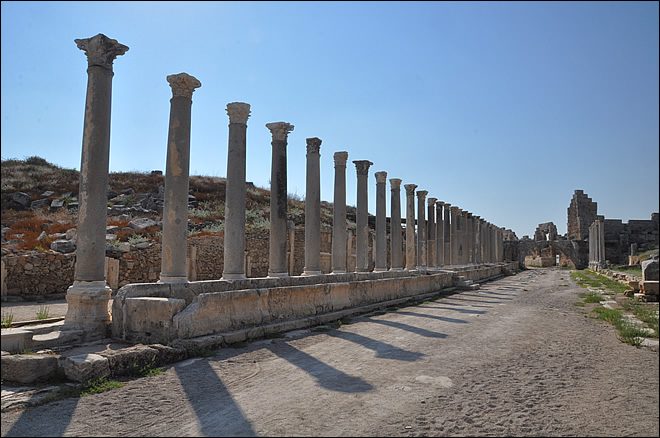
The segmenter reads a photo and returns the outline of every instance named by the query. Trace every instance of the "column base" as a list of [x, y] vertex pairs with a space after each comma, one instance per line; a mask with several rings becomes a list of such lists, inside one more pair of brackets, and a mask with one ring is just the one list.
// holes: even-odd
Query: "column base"
[[245, 279], [247, 278], [245, 274], [241, 273], [223, 273], [222, 280], [240, 280]]
[[331, 273], [331, 275], [344, 274], [348, 273], [346, 272], [348, 271], [344, 270], [336, 269], [338, 270], [333, 270]]
[[289, 277], [288, 272], [284, 271], [285, 272], [274, 272], [269, 270], [268, 275], [269, 278], [276, 277]]
[[92, 340], [106, 338], [107, 330], [111, 322], [109, 309], [108, 307], [112, 290], [103, 279], [102, 281], [74, 281], [73, 285], [67, 289], [66, 300], [68, 305], [65, 320], [66, 326], [73, 329], [80, 329], [84, 332], [83, 337], [86, 342]]
[[389, 270], [387, 268], [383, 268], [378, 267], [374, 268], [373, 272], [384, 272]]
[[404, 271], [404, 268], [398, 267], [396, 268], [390, 268], [389, 271]]
[[170, 276], [162, 275], [161, 273], [160, 279], [157, 283], [189, 283], [189, 281], [187, 277], [177, 276]]
[[319, 270], [304, 270], [303, 274], [301, 275], [306, 276], [313, 276], [322, 275], [322, 272]]

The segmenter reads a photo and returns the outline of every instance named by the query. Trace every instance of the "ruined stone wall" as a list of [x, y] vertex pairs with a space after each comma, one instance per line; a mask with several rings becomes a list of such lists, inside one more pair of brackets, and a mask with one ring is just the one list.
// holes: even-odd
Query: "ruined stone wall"
[[616, 265], [619, 264], [627, 264], [630, 256], [630, 248], [631, 244], [635, 244], [639, 252], [644, 251], [653, 247], [657, 248], [659, 244], [659, 230], [658, 213], [653, 213], [650, 220], [630, 220], [626, 223], [619, 219], [605, 219], [604, 223], [605, 245], [605, 256], [608, 263]]
[[517, 261], [521, 264], [525, 264], [529, 260], [539, 259], [530, 266], [540, 266], [536, 263], [541, 263], [541, 258], [553, 259], [552, 265], [555, 265], [556, 255], [560, 256], [559, 266], [580, 269], [585, 269], [588, 265], [588, 241], [567, 240], [545, 241], [535, 241], [527, 239], [516, 241], [505, 241], [504, 246], [505, 256], [505, 260], [510, 261]]
[[583, 240], [588, 238], [589, 234], [589, 226], [596, 220], [597, 212], [597, 203], [592, 201], [582, 190], [575, 190], [574, 195], [567, 210], [568, 215], [567, 230], [567, 239]]
[[36, 252], [18, 256], [4, 256], [2, 260], [6, 272], [3, 287], [3, 299], [8, 298], [41, 299], [46, 296], [57, 294], [57, 298], [62, 298], [66, 293], [68, 287], [72, 285], [74, 277], [74, 267], [76, 258], [74, 254], [60, 254]]

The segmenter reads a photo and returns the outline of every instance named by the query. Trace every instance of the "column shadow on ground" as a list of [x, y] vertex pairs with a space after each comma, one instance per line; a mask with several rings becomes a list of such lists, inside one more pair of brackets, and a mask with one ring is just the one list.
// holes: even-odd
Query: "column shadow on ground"
[[[365, 336], [350, 332], [344, 331], [334, 330], [327, 333], [327, 335], [355, 343], [372, 350], [376, 352], [378, 358], [388, 359], [412, 362], [419, 360], [426, 355], [418, 352], [408, 351], [400, 348]], [[369, 322], [378, 322], [378, 320], [371, 320], [370, 318]]]
[[[465, 320], [439, 316], [435, 315], [431, 315], [420, 313], [405, 311], [399, 310], [395, 312], [398, 314], [408, 315], [427, 318], [440, 320], [446, 322], [455, 323], [459, 323], [464, 324], [468, 322]], [[484, 311], [480, 313], [485, 313]]]
[[[440, 333], [424, 329], [407, 324], [403, 323], [386, 320], [367, 318], [370, 322], [389, 326], [412, 332], [425, 337], [436, 338], [445, 338], [449, 335], [442, 333]], [[399, 310], [395, 313], [401, 313]]]
[[[484, 314], [488, 312], [486, 311], [475, 310], [467, 309], [463, 309], [447, 307], [428, 305], [421, 305], [418, 307], [424, 308], [428, 308], [444, 310], [449, 310], [456, 311], [461, 313], [470, 314]], [[456, 304], [454, 305], [461, 306], [460, 304]], [[446, 303], [449, 304], [451, 303]]]
[[[14, 423], [6, 434], [3, 431], [2, 436], [11, 437], [17, 437], [34, 436], [35, 430], [35, 425], [48, 425], [46, 434], [43, 436], [64, 436], [78, 404], [79, 397], [76, 397], [50, 403], [40, 406], [30, 408], [23, 410], [18, 420]], [[51, 413], [55, 404], [57, 405], [57, 415], [55, 419]]]
[[175, 372], [181, 383], [190, 404], [194, 411], [197, 418], [202, 436], [257, 436], [251, 424], [233, 398], [220, 378], [207, 360], [201, 360], [188, 368], [174, 367]]
[[319, 386], [329, 390], [348, 393], [354, 393], [367, 392], [373, 390], [373, 386], [359, 377], [349, 375], [339, 370], [292, 346], [285, 342], [280, 342], [268, 345], [265, 347], [274, 354], [296, 366], [310, 375], [315, 378]]

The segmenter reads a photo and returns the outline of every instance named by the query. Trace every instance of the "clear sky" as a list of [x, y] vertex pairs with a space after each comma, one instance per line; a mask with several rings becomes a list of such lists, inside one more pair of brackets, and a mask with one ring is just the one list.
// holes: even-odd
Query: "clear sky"
[[247, 134], [247, 180], [269, 189], [272, 136], [264, 124], [283, 120], [296, 126], [288, 138], [288, 193], [305, 195], [306, 137], [321, 138], [321, 198], [333, 202], [334, 151], [348, 151], [347, 204], [356, 204], [356, 175], [353, 160], [372, 160], [369, 178], [369, 212], [375, 213], [375, 172], [382, 171], [439, 199], [479, 215], [491, 223], [531, 237], [538, 224], [553, 221], [562, 235], [566, 232], [567, 210], [575, 189], [581, 189], [598, 203], [598, 213], [610, 219], [646, 219], [659, 210], [659, 2], [111, 2], [1, 2], [1, 146], [3, 159], [39, 156], [59, 166], [80, 169], [88, 59], [73, 41], [102, 33], [131, 49], [114, 61], [110, 172], [165, 170], [171, 89], [165, 77], [185, 71], [203, 83], [193, 94], [190, 175], [226, 176], [229, 102], [245, 102], [252, 105]]

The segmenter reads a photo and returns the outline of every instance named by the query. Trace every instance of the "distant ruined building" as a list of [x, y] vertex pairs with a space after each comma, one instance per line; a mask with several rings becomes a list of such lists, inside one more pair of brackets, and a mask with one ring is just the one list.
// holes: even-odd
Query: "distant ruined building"
[[629, 264], [629, 256], [634, 256], [639, 252], [659, 247], [660, 213], [652, 213], [650, 220], [630, 220], [626, 224], [620, 219], [607, 219], [597, 214], [597, 204], [582, 190], [575, 190], [567, 211], [567, 232], [565, 236], [559, 236], [555, 225], [551, 222], [539, 224], [532, 239], [525, 235], [521, 240], [505, 240], [505, 256], [507, 260], [516, 260], [529, 266], [561, 266], [582, 269], [591, 265], [598, 266]]

